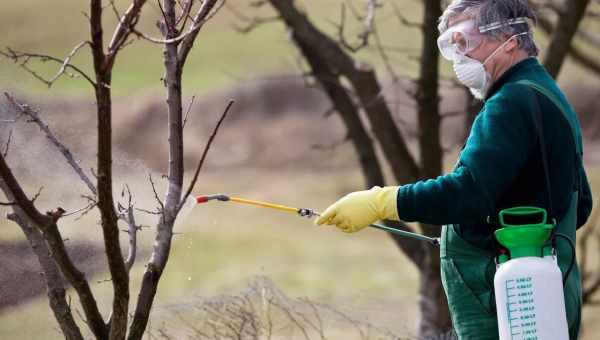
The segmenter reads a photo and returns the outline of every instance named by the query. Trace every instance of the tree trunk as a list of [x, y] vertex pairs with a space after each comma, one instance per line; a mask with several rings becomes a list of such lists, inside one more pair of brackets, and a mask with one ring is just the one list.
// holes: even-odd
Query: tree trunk
[[559, 20], [553, 32], [551, 41], [546, 53], [546, 57], [544, 61], [544, 65], [548, 72], [555, 78], [557, 78], [568, 53], [574, 36], [589, 4], [590, 0], [569, 0], [559, 14]]
[[[388, 106], [381, 94], [382, 88], [373, 69], [363, 63], [360, 67], [353, 58], [344, 51], [340, 45], [316, 28], [305, 15], [300, 12], [290, 0], [269, 0], [292, 32], [292, 38], [310, 65], [313, 73], [341, 116], [348, 130], [348, 136], [352, 141], [356, 149], [367, 186], [384, 184], [380, 164], [375, 156], [373, 142], [369, 137], [358, 115], [360, 109], [364, 110], [385, 157], [391, 166], [397, 184], [413, 182], [422, 177], [434, 177], [442, 172], [442, 153], [439, 134], [438, 61], [435, 24], [441, 11], [439, 1], [428, 1], [426, 20], [433, 22], [433, 34], [426, 33], [425, 43], [427, 47], [421, 67], [420, 91], [417, 100], [419, 104], [419, 119], [421, 131], [420, 141], [425, 172], [421, 171], [408, 151], [405, 141], [393, 120]], [[421, 271], [420, 305], [422, 316], [419, 326], [420, 338], [447, 333], [451, 328], [447, 306], [439, 275], [439, 253], [428, 245], [392, 235], [397, 245]], [[339, 81], [342, 76], [348, 79], [360, 103], [354, 103]], [[439, 234], [439, 227], [426, 227], [422, 228], [427, 235]], [[405, 230], [411, 230], [406, 224], [396, 223], [393, 227]]]

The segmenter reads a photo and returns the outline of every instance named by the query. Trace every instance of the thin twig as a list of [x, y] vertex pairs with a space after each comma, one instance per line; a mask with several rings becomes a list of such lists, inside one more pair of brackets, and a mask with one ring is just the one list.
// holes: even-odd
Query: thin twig
[[125, 265], [128, 273], [132, 267], [135, 262], [137, 250], [137, 232], [142, 228], [136, 224], [135, 220], [133, 203], [132, 202], [132, 195], [129, 187], [130, 186], [126, 185], [122, 192], [122, 197], [125, 193], [125, 189], [127, 192], [127, 208], [123, 208], [119, 203], [120, 211], [119, 218], [123, 220], [127, 223], [128, 229], [124, 231], [128, 233], [129, 241], [129, 246], [128, 253], [127, 257], [125, 261]]
[[376, 8], [380, 7], [376, 0], [368, 0], [366, 6], [366, 14], [364, 17], [363, 30], [358, 35], [359, 42], [354, 46], [347, 42], [344, 35], [346, 11], [346, 4], [350, 7], [352, 12], [357, 20], [363, 20], [359, 13], [355, 10], [350, 2], [341, 3], [341, 13], [340, 24], [336, 25], [338, 28], [338, 35], [340, 44], [345, 48], [352, 52], [356, 52], [368, 46], [369, 44], [369, 38], [372, 34], [374, 30]]
[[67, 66], [69, 65], [72, 58], [83, 46], [88, 45], [89, 45], [89, 41], [84, 41], [79, 44], [73, 48], [73, 49], [67, 56], [64, 60], [59, 70], [55, 75], [55, 76], [50, 79], [49, 82], [48, 86], [50, 87], [52, 83], [54, 83], [61, 75], [65, 73]]
[[352, 52], [356, 52], [368, 45], [368, 39], [361, 39], [356, 46], [352, 46], [345, 38], [344, 32], [345, 28], [346, 8], [346, 4], [342, 2], [341, 6], [340, 19], [340, 24], [336, 25], [338, 29], [338, 39], [341, 46], [348, 50]]
[[82, 216], [86, 214], [98, 204], [96, 203], [88, 203], [87, 205], [83, 207], [73, 211], [63, 214], [62, 217], [65, 217], [77, 214], [81, 212], [82, 212]]
[[183, 206], [187, 200], [193, 189], [195, 185], [209, 150], [215, 137], [220, 127], [234, 103], [234, 100], [230, 100], [219, 120], [214, 129], [204, 149], [201, 157], [196, 168], [193, 178], [178, 207], [176, 212], [178, 213]]
[[182, 129], [185, 128], [188, 118], [188, 116], [190, 112], [193, 105], [195, 98], [195, 94], [191, 99], [187, 109], [186, 112], [183, 123], [182, 128]]
[[390, 3], [394, 12], [395, 16], [397, 17], [401, 24], [407, 27], [414, 28], [422, 28], [423, 24], [422, 23], [414, 22], [407, 20], [402, 14], [400, 10], [397, 6], [392, 0]]
[[162, 213], [163, 212], [157, 211], [152, 211], [145, 209], [136, 207], [135, 210], [146, 213], [152, 215], [161, 215]]
[[38, 190], [37, 192], [31, 200], [32, 204], [33, 203], [38, 199], [41, 194], [41, 193], [44, 188], [42, 185]]
[[13, 131], [12, 127], [9, 131], [9, 133], [6, 144], [5, 143], [5, 148], [3, 153], [2, 153], [5, 158], [6, 158], [9, 151], [9, 149], [12, 137]]
[[392, 78], [393, 83], [394, 83], [398, 82], [399, 78], [399, 77], [394, 70], [392, 66], [388, 56], [381, 42], [380, 35], [374, 23], [372, 26], [372, 32], [375, 38], [376, 44], [377, 49], [383, 61], [385, 66]]
[[185, 27], [187, 23], [187, 20], [193, 20], [193, 19], [190, 14], [193, 6], [194, 0], [186, 0], [184, 4], [182, 4], [180, 0], [177, 0], [177, 4], [181, 7], [182, 12], [180, 16], [176, 21], [175, 25], [176, 27], [180, 25], [180, 26], [179, 30], [182, 31]]
[[162, 216], [163, 214], [163, 220], [164, 218], [164, 213], [165, 211], [164, 204], [160, 198], [158, 194], [156, 189], [155, 184], [152, 178], [152, 174], [150, 173], [148, 173], [149, 179], [150, 182], [152, 187], [155, 198], [156, 199], [160, 206], [159, 211]]
[[226, 4], [225, 6], [237, 19], [245, 24], [244, 26], [234, 25], [235, 30], [241, 33], [248, 33], [262, 25], [268, 23], [279, 21], [281, 20], [281, 16], [269, 17], [265, 18], [257, 17], [250, 17], [245, 15], [234, 6]]

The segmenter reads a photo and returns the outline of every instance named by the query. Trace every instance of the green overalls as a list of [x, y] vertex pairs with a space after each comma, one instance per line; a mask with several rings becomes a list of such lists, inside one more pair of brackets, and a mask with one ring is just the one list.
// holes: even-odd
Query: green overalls
[[[496, 246], [493, 234], [495, 227], [485, 222], [489, 216], [496, 216], [500, 210], [517, 206], [537, 206], [553, 212], [557, 221], [557, 231], [568, 236], [574, 241], [576, 228], [584, 224], [591, 213], [592, 197], [582, 161], [582, 148], [581, 135], [576, 115], [557, 85], [535, 58], [529, 58], [511, 67], [491, 87], [482, 110], [476, 118], [466, 143], [452, 172], [439, 177], [401, 186], [398, 193], [398, 216], [403, 220], [444, 226], [441, 233], [441, 277], [448, 301], [455, 332], [460, 339], [498, 339], [493, 280], [496, 268], [495, 264]], [[576, 263], [570, 274], [564, 291], [569, 329], [571, 339], [576, 339], [579, 329], [581, 309], [581, 279]], [[539, 143], [533, 116], [534, 94], [539, 101], [548, 160], [552, 207], [547, 199]], [[558, 239], [557, 250], [559, 266], [564, 274], [571, 259], [571, 251], [566, 240]]]

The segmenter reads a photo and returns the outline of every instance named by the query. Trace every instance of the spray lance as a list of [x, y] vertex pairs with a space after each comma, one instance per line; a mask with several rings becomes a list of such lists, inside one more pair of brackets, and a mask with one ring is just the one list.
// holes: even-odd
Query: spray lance
[[[268, 208], [296, 214], [302, 217], [311, 218], [322, 215], [320, 213], [312, 209], [291, 207], [283, 205], [260, 201], [252, 200], [220, 194], [215, 194], [211, 195], [196, 196], [196, 204], [205, 203], [214, 200], [224, 202], [230, 202]], [[368, 226], [378, 229], [389, 232], [393, 234], [422, 241], [427, 242], [435, 246], [439, 246], [439, 238], [428, 237], [417, 233], [409, 232], [394, 228], [378, 224], [372, 224]]]

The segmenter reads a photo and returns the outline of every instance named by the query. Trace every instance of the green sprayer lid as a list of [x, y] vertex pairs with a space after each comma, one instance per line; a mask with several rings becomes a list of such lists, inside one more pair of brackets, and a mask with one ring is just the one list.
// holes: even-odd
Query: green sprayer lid
[[552, 231], [553, 224], [547, 224], [547, 214], [544, 209], [536, 207], [515, 207], [503, 210], [499, 214], [499, 221], [502, 228], [495, 231], [495, 235], [498, 242], [509, 250], [511, 258], [528, 257], [539, 257], [543, 256], [543, 249]]

